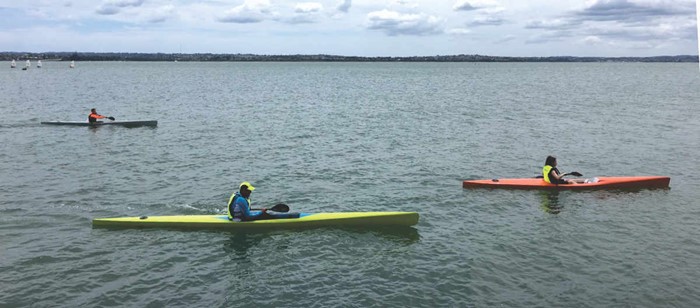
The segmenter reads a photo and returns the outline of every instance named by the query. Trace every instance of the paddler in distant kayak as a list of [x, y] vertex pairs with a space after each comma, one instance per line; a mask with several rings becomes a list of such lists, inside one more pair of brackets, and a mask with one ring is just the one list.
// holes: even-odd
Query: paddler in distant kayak
[[[576, 184], [580, 182], [573, 180], [564, 179], [563, 176], [568, 174], [561, 175], [559, 171], [556, 167], [557, 165], [557, 161], [556, 157], [550, 155], [546, 159], [546, 161], [542, 171], [543, 178], [545, 182], [553, 184]], [[576, 172], [569, 173], [571, 174], [580, 176], [580, 173]]]
[[289, 207], [285, 204], [280, 203], [272, 207], [270, 210], [277, 213], [268, 213], [268, 208], [263, 208], [259, 211], [251, 212], [250, 203], [250, 195], [255, 188], [248, 182], [242, 182], [239, 187], [239, 191], [234, 193], [231, 197], [228, 203], [228, 218], [232, 221], [248, 221], [274, 219], [293, 218], [300, 218], [300, 213], [288, 213]]
[[96, 123], [98, 119], [108, 118], [109, 119], [113, 121], [115, 120], [115, 118], [110, 116], [111, 117], [108, 117], [101, 115], [97, 113], [95, 108], [93, 108], [92, 107], [91, 112], [88, 117], [88, 122], [91, 123]]

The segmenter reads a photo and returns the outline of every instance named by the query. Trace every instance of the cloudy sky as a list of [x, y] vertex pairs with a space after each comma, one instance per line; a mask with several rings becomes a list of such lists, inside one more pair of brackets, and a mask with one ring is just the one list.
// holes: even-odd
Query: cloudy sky
[[393, 56], [471, 54], [506, 56], [644, 56], [698, 54], [695, 1], [681, 0], [371, 0], [142, 0], [0, 0], [0, 51], [27, 51], [32, 52], [55, 51], [289, 54], [327, 54], [357, 56]]

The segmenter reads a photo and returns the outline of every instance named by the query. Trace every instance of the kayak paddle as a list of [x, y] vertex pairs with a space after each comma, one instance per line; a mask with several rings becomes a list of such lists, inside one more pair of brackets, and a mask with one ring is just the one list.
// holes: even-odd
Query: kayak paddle
[[561, 176], [564, 176], [571, 175], [579, 177], [582, 176], [584, 176], [580, 173], [575, 171], [573, 172], [566, 173]]
[[[578, 176], [576, 177], [584, 176], [580, 173], [575, 171], [574, 172], [566, 173], [560, 176], [563, 176], [561, 177], [570, 175], [574, 176]], [[542, 175], [538, 175], [533, 178], [543, 178], [543, 176]]]
[[[277, 204], [272, 207], [268, 209], [269, 211], [282, 212], [289, 212], [290, 209], [288, 205], [281, 203], [279, 204]], [[253, 210], [263, 210], [261, 209], [250, 209]]]

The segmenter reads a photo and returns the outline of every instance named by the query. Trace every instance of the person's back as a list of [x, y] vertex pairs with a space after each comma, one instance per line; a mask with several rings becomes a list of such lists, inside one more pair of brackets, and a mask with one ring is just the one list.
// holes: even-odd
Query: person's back
[[229, 201], [228, 208], [228, 216], [230, 220], [235, 220], [246, 221], [262, 219], [262, 215], [266, 214], [266, 209], [264, 209], [259, 213], [255, 214], [251, 213], [250, 206], [250, 196], [252, 192], [255, 188], [251, 184], [247, 182], [242, 182], [239, 187], [239, 191], [234, 193], [231, 197]]
[[242, 196], [239, 192], [235, 192], [230, 201], [228, 206], [229, 212], [229, 216], [230, 221], [235, 219], [243, 221], [249, 220], [251, 215], [250, 208], [250, 201]]
[[91, 123], [96, 123], [98, 119], [108, 118], [109, 119], [113, 121], [114, 121], [114, 117], [109, 117], [101, 115], [97, 113], [95, 108], [93, 108], [92, 107], [91, 112], [88, 117], [88, 122]]
[[88, 122], [91, 123], [95, 123], [99, 119], [105, 118], [104, 116], [97, 114], [96, 109], [92, 108], [94, 109], [91, 109], [91, 112], [88, 117]]
[[548, 183], [555, 184], [571, 184], [568, 180], [561, 178], [559, 170], [556, 168], [557, 164], [556, 157], [548, 156], [542, 171], [543, 176], [543, 180]]

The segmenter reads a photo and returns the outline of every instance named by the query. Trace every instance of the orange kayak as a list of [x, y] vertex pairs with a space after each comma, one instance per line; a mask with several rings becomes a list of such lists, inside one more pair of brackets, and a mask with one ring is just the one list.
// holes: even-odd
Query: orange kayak
[[542, 178], [519, 178], [501, 179], [479, 180], [467, 180], [463, 181], [463, 188], [490, 188], [513, 189], [529, 189], [552, 190], [580, 190], [603, 189], [640, 189], [663, 188], [669, 188], [670, 177], [662, 176], [629, 176], [627, 177], [598, 177], [596, 181], [592, 181], [588, 183], [572, 184], [553, 184], [545, 182]]

